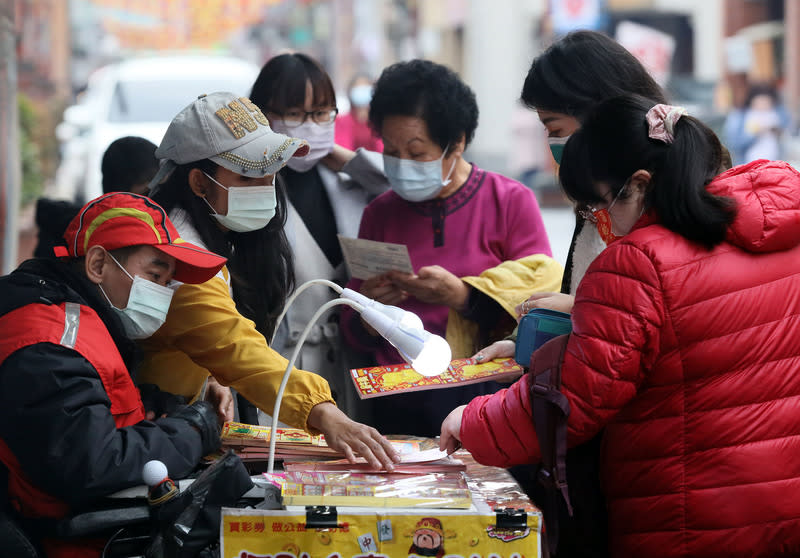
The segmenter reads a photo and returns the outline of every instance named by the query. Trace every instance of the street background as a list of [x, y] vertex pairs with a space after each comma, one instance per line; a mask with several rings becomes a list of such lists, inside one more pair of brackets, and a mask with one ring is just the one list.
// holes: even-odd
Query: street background
[[320, 61], [334, 79], [340, 112], [348, 111], [347, 89], [350, 79], [359, 72], [376, 78], [384, 67], [395, 62], [420, 56], [451, 66], [476, 91], [481, 121], [466, 158], [485, 168], [519, 178], [537, 193], [556, 259], [564, 263], [573, 225], [572, 211], [558, 188], [544, 133], [535, 116], [517, 102], [530, 61], [554, 39], [574, 29], [588, 28], [608, 32], [639, 58], [667, 90], [674, 104], [682, 104], [723, 136], [725, 119], [732, 110], [743, 108], [751, 84], [774, 86], [784, 118], [780, 137], [781, 157], [791, 162], [800, 157], [796, 136], [800, 98], [800, 0], [463, 0], [0, 0], [0, 226], [3, 274], [31, 255], [35, 243], [34, 202], [41, 196], [74, 200], [86, 191], [86, 182], [99, 172], [91, 141], [108, 143], [114, 137], [98, 140], [101, 116], [92, 87], [109, 64], [144, 56], [186, 54], [236, 57], [258, 69], [270, 57], [291, 49], [309, 54]]

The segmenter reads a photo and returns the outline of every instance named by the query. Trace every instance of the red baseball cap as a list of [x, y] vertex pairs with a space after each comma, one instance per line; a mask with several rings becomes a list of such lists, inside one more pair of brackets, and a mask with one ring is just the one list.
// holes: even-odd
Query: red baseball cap
[[67, 245], [54, 247], [55, 255], [59, 257], [83, 257], [91, 246], [99, 245], [109, 251], [130, 246], [149, 245], [176, 259], [174, 279], [186, 283], [202, 283], [212, 278], [226, 262], [225, 258], [182, 239], [163, 208], [147, 197], [127, 192], [115, 192], [103, 195], [87, 203], [69, 225], [64, 235]]

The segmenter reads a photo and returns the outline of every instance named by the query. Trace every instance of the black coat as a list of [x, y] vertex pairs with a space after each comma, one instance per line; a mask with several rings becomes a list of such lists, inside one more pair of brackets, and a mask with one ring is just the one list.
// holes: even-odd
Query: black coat
[[[0, 365], [0, 436], [20, 463], [23, 471], [39, 489], [64, 501], [74, 510], [89, 505], [98, 498], [142, 482], [142, 467], [148, 460], [158, 459], [165, 463], [172, 478], [179, 478], [188, 474], [203, 457], [199, 433], [182, 419], [165, 418], [117, 428], [110, 409], [111, 401], [96, 369], [77, 350], [51, 343], [35, 343], [15, 350]], [[60, 260], [36, 260], [25, 261], [13, 274], [0, 278], [0, 316], [27, 305], [72, 302], [91, 307], [100, 317], [128, 366], [134, 360], [136, 352], [134, 343], [125, 337], [121, 323], [95, 285]], [[24, 313], [18, 323], [1, 322], [0, 342], [11, 337], [10, 327], [26, 328]], [[81, 320], [78, 335], [92, 340], [99, 337], [90, 328], [91, 321]]]
[[54, 258], [53, 247], [65, 245], [64, 234], [71, 220], [79, 213], [81, 206], [69, 201], [53, 200], [41, 198], [37, 201], [35, 217], [35, 221], [38, 228], [38, 242], [33, 255], [37, 257]]

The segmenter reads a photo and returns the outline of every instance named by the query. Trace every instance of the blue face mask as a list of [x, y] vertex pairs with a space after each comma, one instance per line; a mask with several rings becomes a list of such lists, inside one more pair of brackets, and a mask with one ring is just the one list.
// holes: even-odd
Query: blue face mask
[[417, 161], [410, 159], [403, 159], [383, 154], [384, 171], [395, 193], [407, 201], [416, 202], [431, 200], [438, 196], [442, 189], [451, 182], [450, 177], [454, 169], [457, 159], [454, 160], [452, 165], [444, 180], [442, 178], [442, 164], [447, 148], [444, 149], [441, 158], [431, 161]]
[[549, 137], [548, 141], [551, 153], [556, 163], [560, 165], [563, 153], [564, 147], [567, 142], [571, 136], [566, 136], [562, 137]]
[[372, 97], [373, 89], [371, 85], [364, 85], [353, 86], [349, 93], [350, 100], [353, 106], [358, 107], [365, 107], [369, 105]]
[[109, 255], [114, 262], [132, 281], [132, 286], [130, 290], [126, 307], [121, 309], [114, 306], [102, 286], [98, 285], [102, 293], [115, 313], [120, 317], [125, 332], [128, 337], [134, 339], [144, 339], [153, 335], [165, 322], [174, 292], [180, 283], [173, 282], [170, 286], [163, 286], [139, 276], [133, 276], [109, 253]]

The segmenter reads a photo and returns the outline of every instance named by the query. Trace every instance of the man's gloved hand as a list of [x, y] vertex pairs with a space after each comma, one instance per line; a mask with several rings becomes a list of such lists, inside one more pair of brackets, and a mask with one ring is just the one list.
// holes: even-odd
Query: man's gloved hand
[[172, 413], [181, 406], [186, 405], [186, 398], [182, 396], [163, 391], [155, 384], [141, 384], [138, 386], [145, 411], [147, 420], [154, 420]]
[[197, 401], [188, 406], [184, 406], [170, 415], [169, 418], [176, 418], [185, 420], [200, 433], [202, 444], [203, 455], [207, 455], [219, 449], [221, 444], [220, 437], [220, 428], [216, 413], [213, 405], [206, 401]]

